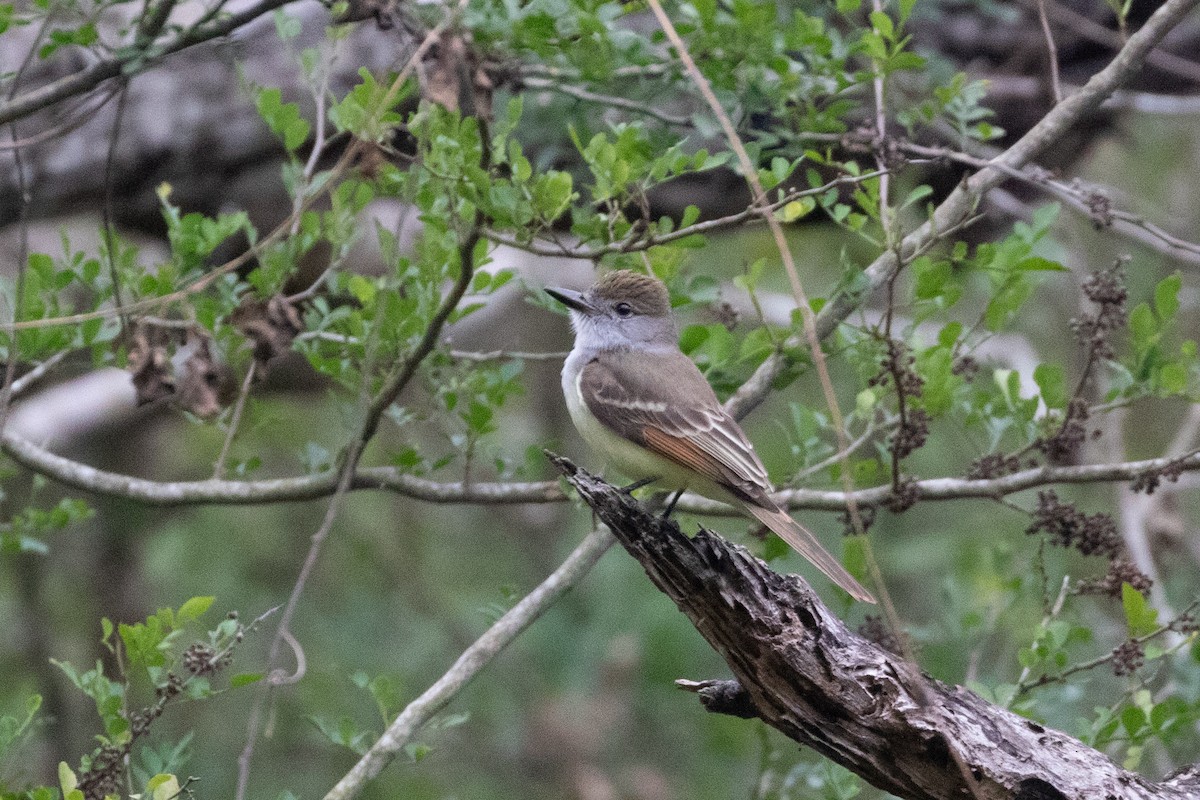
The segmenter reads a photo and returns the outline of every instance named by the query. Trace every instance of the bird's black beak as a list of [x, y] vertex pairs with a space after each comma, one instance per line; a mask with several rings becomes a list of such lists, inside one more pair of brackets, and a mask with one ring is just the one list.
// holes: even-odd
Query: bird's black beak
[[584, 313], [589, 313], [595, 310], [584, 293], [577, 291], [568, 289], [552, 287], [546, 287], [545, 292], [566, 306], [570, 309]]

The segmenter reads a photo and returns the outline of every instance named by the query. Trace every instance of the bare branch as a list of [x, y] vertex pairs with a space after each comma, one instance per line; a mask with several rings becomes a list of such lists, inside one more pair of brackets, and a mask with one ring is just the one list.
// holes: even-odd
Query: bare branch
[[[1099, 228], [1113, 228], [1119, 233], [1157, 251], [1190, 264], [1200, 263], [1200, 244], [1180, 238], [1138, 215], [1116, 207], [1112, 203], [1108, 188], [1077, 179], [1069, 182], [1054, 179], [1046, 169], [1032, 165], [1018, 169], [1014, 168], [1005, 170], [1010, 177], [1040, 189], [1063, 201], [1071, 209], [1088, 217]], [[902, 141], [898, 146], [906, 152], [933, 158], [942, 158], [981, 168], [988, 166], [991, 162], [985, 158], [947, 148], [925, 146]]]
[[690, 117], [670, 114], [649, 103], [642, 103], [623, 97], [599, 94], [578, 86], [564, 82], [560, 79], [551, 79], [528, 77], [521, 81], [526, 88], [554, 91], [583, 101], [625, 110], [652, 117], [668, 125], [680, 127], [691, 127], [692, 123]]
[[1051, 87], [1055, 103], [1062, 102], [1063, 92], [1060, 80], [1058, 61], [1058, 52], [1047, 14], [1046, 8], [1048, 0], [1037, 0], [1037, 13], [1047, 48], [1048, 60], [1050, 69]]
[[[102, 495], [133, 500], [150, 506], [169, 507], [204, 505], [254, 505], [312, 500], [334, 494], [338, 473], [328, 471], [309, 476], [251, 481], [209, 480], [191, 481], [156, 481], [100, 470], [55, 454], [8, 431], [2, 441], [4, 452], [20, 465], [68, 486]], [[1130, 462], [1038, 467], [995, 478], [976, 480], [948, 477], [919, 480], [912, 485], [918, 499], [926, 501], [947, 501], [967, 499], [998, 499], [1014, 493], [1051, 485], [1122, 482], [1171, 467], [1184, 472], [1200, 471], [1200, 452], [1177, 458], [1164, 457]], [[512, 482], [441, 482], [409, 475], [393, 467], [359, 467], [350, 483], [349, 490], [385, 490], [430, 503], [496, 505], [556, 503], [568, 500], [556, 481]], [[793, 510], [844, 512], [846, 505], [845, 493], [835, 490], [789, 489], [778, 492], [774, 498]], [[739, 516], [731, 506], [687, 493], [676, 506], [680, 511], [715, 516]], [[862, 506], [880, 505], [891, 496], [890, 485], [855, 490], [855, 500]]]
[[[960, 800], [978, 784], [980, 797], [1139, 800], [1186, 800], [1196, 795], [1178, 778], [1155, 784], [1114, 764], [1107, 756], [1071, 737], [989, 703], [964, 688], [945, 685], [849, 630], [798, 576], [781, 576], [743, 549], [706, 530], [687, 538], [674, 523], [650, 514], [632, 498], [560, 458], [558, 466], [661, 591], [673, 601], [730, 667], [738, 685], [725, 684], [715, 710], [755, 715], [790, 737], [849, 769], [882, 790], [910, 800]], [[968, 769], [965, 777], [947, 750], [959, 753]], [[690, 683], [690, 688], [712, 689], [714, 685]]]

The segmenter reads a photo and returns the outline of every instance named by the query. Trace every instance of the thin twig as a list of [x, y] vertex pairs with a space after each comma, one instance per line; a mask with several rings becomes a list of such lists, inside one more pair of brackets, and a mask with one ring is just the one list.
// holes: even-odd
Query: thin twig
[[226, 436], [214, 467], [213, 480], [221, 480], [225, 477], [228, 459], [233, 443], [239, 428], [245, 406], [256, 372], [258, 360], [252, 360], [248, 368], [231, 415]]
[[[1054, 179], [1048, 171], [1034, 164], [1021, 168], [1001, 168], [1007, 176], [1049, 193], [1066, 203], [1071, 209], [1087, 216], [1099, 227], [1114, 227], [1119, 232], [1170, 256], [1194, 262], [1200, 257], [1200, 244], [1180, 238], [1138, 215], [1113, 206], [1107, 188], [1077, 180], [1070, 183]], [[930, 158], [942, 158], [979, 168], [994, 166], [994, 162], [984, 157], [946, 147], [932, 147], [909, 142], [900, 142], [896, 145], [903, 151]]]
[[565, 359], [569, 352], [530, 352], [498, 350], [487, 352], [478, 352], [455, 350], [451, 350], [448, 355], [453, 359], [457, 360], [480, 363], [501, 360], [552, 361], [557, 361]]
[[[1061, 612], [1070, 589], [1070, 575], [1066, 574], [1063, 578], [1057, 597], [1045, 614], [1038, 629], [1045, 629]], [[1022, 692], [1022, 687], [1032, 671], [1032, 666], [1025, 666], [1022, 671], [1016, 683], [1016, 689], [1011, 696], [1010, 701], [1006, 706], [1011, 708], [1011, 702], [1017, 698]], [[1045, 596], [1045, 590], [1042, 595]]]
[[825, 459], [816, 463], [797, 473], [791, 483], [797, 483], [840, 462], [844, 464], [846, 458], [854, 453], [874, 435], [876, 428], [873, 418], [867, 424], [862, 434], [857, 438], [849, 443], [846, 450], [839, 450]]
[[[115, 159], [128, 92], [129, 81], [123, 81], [117, 90], [118, 96], [105, 162], [104, 199], [102, 206], [102, 228], [106, 258], [115, 309], [123, 332], [128, 322], [123, 308], [120, 279], [117, 270], [116, 241], [113, 220], [113, 192]], [[169, 8], [171, 4], [165, 0], [162, 5]]]
[[1037, 0], [1037, 11], [1044, 39], [1046, 44], [1050, 71], [1051, 87], [1055, 104], [1062, 102], [1063, 93], [1060, 81], [1058, 61], [1058, 51], [1047, 14], [1047, 0]]
[[291, 235], [295, 236], [299, 230], [301, 215], [298, 211], [303, 196], [308, 192], [317, 166], [327, 144], [326, 137], [326, 105], [329, 88], [329, 77], [333, 63], [321, 65], [321, 78], [313, 92], [315, 105], [315, 132], [311, 151], [302, 173], [302, 186], [297, 191], [292, 216]]
[[0, 152], [37, 145], [72, 132], [84, 124], [92, 120], [97, 112], [116, 96], [117, 90], [100, 93], [94, 98], [87, 98], [80, 102], [76, 108], [64, 115], [65, 119], [57, 124], [38, 133], [13, 142], [0, 143]]
[[67, 350], [60, 350], [12, 382], [10, 393], [10, 400], [15, 400], [37, 385], [52, 369], [63, 361], [71, 352]]
[[623, 97], [599, 94], [578, 86], [555, 79], [528, 77], [521, 81], [526, 88], [554, 91], [587, 102], [626, 110], [652, 117], [668, 125], [680, 127], [692, 127], [691, 117], [670, 114], [649, 103], [642, 103]]

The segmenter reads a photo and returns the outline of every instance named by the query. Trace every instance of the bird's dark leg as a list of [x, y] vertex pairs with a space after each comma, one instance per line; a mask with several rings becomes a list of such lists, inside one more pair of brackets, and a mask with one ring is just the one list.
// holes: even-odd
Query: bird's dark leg
[[621, 488], [620, 491], [626, 494], [631, 494], [635, 491], [659, 480], [661, 476], [651, 476], [646, 478], [641, 479]]
[[681, 488], [674, 493], [669, 500], [661, 517], [665, 519], [669, 518], [676, 504], [686, 489]]

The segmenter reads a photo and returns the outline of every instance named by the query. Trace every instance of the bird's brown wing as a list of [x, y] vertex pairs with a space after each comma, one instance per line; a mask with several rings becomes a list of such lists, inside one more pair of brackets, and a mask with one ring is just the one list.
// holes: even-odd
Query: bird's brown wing
[[627, 356], [603, 354], [585, 365], [580, 378], [580, 391], [589, 410], [601, 423], [619, 435], [696, 472], [727, 490], [743, 503], [747, 512], [767, 526], [854, 598], [874, 604], [875, 598], [822, 546], [816, 538], [770, 498], [771, 485], [764, 466], [737, 422], [723, 409], [703, 375], [685, 355], [678, 353], [637, 355], [638, 367], [630, 368]]
[[[680, 352], [661, 354], [602, 354], [585, 366], [580, 379], [580, 391], [589, 410], [601, 423], [619, 435], [692, 470], [751, 503], [764, 497], [772, 489], [766, 470], [737, 422], [723, 409], [712, 390], [692, 361]], [[638, 358], [638, 367], [629, 368], [628, 358]]]

